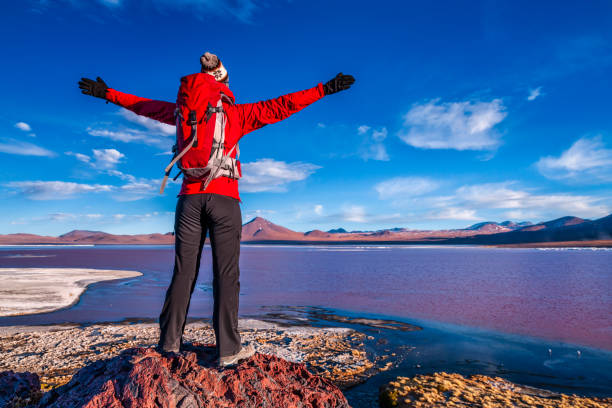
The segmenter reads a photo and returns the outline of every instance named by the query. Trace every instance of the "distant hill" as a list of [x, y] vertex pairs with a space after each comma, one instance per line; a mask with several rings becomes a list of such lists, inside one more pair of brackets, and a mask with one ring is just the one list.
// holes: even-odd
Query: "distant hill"
[[502, 225], [501, 223], [491, 222], [481, 222], [483, 223], [478, 223], [471, 226], [465, 229], [475, 231], [495, 233], [500, 232], [505, 232], [510, 231], [514, 229], [510, 224]]
[[526, 226], [521, 229], [523, 231], [535, 231], [545, 229], [558, 228], [573, 225], [577, 225], [591, 220], [588, 220], [576, 217], [566, 216], [551, 221], [543, 222], [538, 224]]
[[[483, 245], [504, 245], [563, 242], [578, 242], [601, 240], [612, 240], [612, 214], [594, 221], [570, 216], [535, 224], [527, 222], [516, 223], [509, 221], [499, 223], [490, 221], [475, 224], [462, 229], [436, 230], [413, 230], [399, 227], [374, 231], [347, 231], [342, 227], [325, 232], [317, 229], [304, 233], [291, 230], [260, 217], [256, 217], [242, 226], [242, 241], [262, 243], [363, 243], [374, 242], [420, 244], [460, 244]], [[0, 245], [39, 244], [85, 244], [108, 245], [119, 244], [148, 245], [166, 245], [174, 243], [174, 235], [170, 233], [163, 234], [115, 235], [100, 231], [74, 230], [56, 237], [27, 234], [16, 234], [0, 235]]]
[[100, 244], [153, 245], [165, 245], [174, 243], [174, 233], [169, 233], [163, 234], [157, 233], [149, 234], [127, 235], [115, 235], [99, 231], [74, 230], [57, 237], [42, 236], [30, 234], [16, 234], [0, 235], [0, 245], [39, 244], [79, 244], [83, 245]]
[[564, 217], [530, 226], [513, 231], [503, 233], [484, 235], [475, 235], [470, 237], [450, 239], [448, 243], [497, 245], [512, 244], [547, 242], [584, 241], [605, 240], [612, 240], [612, 214], [605, 217], [592, 221], [574, 217]]
[[304, 234], [297, 232], [275, 224], [261, 217], [256, 217], [242, 226], [242, 241], [264, 241], [268, 240], [283, 241], [300, 240], [304, 238]]

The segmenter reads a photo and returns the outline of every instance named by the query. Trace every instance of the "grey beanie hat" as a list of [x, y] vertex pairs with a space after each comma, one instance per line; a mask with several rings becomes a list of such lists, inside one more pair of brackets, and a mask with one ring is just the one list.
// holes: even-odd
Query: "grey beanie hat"
[[217, 56], [209, 52], [206, 52], [201, 56], [200, 61], [202, 66], [201, 71], [209, 74], [215, 77], [216, 81], [226, 83], [228, 82], [228, 75], [227, 71]]

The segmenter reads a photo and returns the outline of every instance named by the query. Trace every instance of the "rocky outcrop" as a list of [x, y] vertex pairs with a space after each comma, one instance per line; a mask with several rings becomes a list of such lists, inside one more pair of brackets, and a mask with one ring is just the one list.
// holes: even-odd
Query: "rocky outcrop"
[[26, 406], [36, 402], [40, 397], [40, 384], [38, 375], [31, 373], [16, 373], [11, 371], [0, 372], [0, 407], [17, 407]]
[[541, 389], [516, 384], [498, 377], [490, 377], [482, 375], [474, 375], [467, 378], [459, 374], [442, 372], [429, 375], [418, 375], [412, 378], [400, 377], [381, 388], [379, 399], [381, 408], [397, 408], [420, 407], [424, 408], [443, 407], [480, 407], [497, 408], [514, 407], [527, 408], [531, 407], [552, 408], [603, 408], [612, 406], [612, 398], [590, 398], [556, 393]]
[[183, 408], [210, 407], [349, 407], [348, 403], [340, 390], [328, 380], [310, 373], [304, 364], [290, 362], [274, 356], [258, 354], [234, 367], [222, 369], [215, 367], [214, 346], [194, 343], [179, 355], [162, 356], [152, 348], [132, 348], [109, 360], [101, 360], [83, 368], [67, 384], [46, 393], [39, 405], [46, 407], [59, 407], [81, 406], [87, 408], [116, 407], [179, 407]]
[[[157, 323], [145, 323], [127, 324], [118, 323], [84, 326], [24, 326], [0, 327], [0, 371], [26, 371], [38, 374], [43, 392], [66, 384], [82, 368], [99, 360], [105, 360], [117, 356], [126, 349], [155, 346], [159, 338], [159, 328]], [[254, 345], [258, 353], [276, 356], [295, 363], [305, 363], [308, 370], [329, 380], [342, 389], [349, 387], [364, 381], [396, 359], [387, 353], [379, 355], [367, 354], [365, 342], [369, 342], [365, 334], [350, 329], [335, 327], [282, 326], [258, 320], [239, 319], [239, 329], [242, 340]], [[184, 342], [212, 343], [216, 340], [211, 324], [202, 322], [187, 323], [183, 338]], [[333, 316], [325, 317], [321, 311], [316, 315], [331, 320]], [[377, 323], [385, 323], [372, 321], [372, 326]]]

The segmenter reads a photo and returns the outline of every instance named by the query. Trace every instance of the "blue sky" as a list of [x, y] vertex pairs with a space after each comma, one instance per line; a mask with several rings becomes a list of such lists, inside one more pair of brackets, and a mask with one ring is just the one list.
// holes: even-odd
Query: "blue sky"
[[0, 101], [0, 193], [0, 233], [26, 232], [56, 235], [78, 228], [120, 233], [171, 232], [178, 184], [171, 185], [162, 197], [157, 193], [174, 135], [173, 128], [145, 120], [98, 99], [79, 94], [78, 78], [101, 76], [112, 88], [146, 97], [174, 101], [180, 76], [199, 71], [199, 56], [207, 50], [218, 54], [229, 71], [230, 85], [239, 103], [252, 102], [315, 86], [341, 71], [356, 76], [351, 90], [326, 97], [283, 122], [249, 133], [240, 143], [245, 178], [241, 182], [243, 220], [259, 215], [298, 231], [341, 227], [360, 230], [399, 227], [422, 229], [457, 228], [487, 220], [540, 221], [566, 215], [596, 218], [612, 213], [612, 118], [609, 99], [612, 94], [612, 5], [606, 1], [569, 2], [429, 1], [328, 2], [318, 1], [89, 0], [25, 1], [4, 3], [0, 26], [3, 37], [3, 97]]

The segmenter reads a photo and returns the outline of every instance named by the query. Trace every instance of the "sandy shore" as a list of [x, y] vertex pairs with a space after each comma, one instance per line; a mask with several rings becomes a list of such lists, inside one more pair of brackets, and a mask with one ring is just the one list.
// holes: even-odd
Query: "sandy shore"
[[142, 273], [135, 271], [86, 269], [78, 268], [0, 268], [0, 316], [10, 316], [48, 312], [67, 307], [77, 302], [79, 298], [89, 285], [97, 282], [141, 276]]

